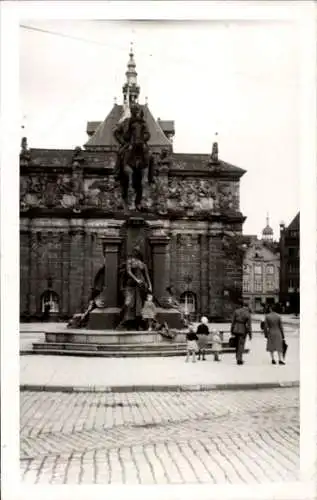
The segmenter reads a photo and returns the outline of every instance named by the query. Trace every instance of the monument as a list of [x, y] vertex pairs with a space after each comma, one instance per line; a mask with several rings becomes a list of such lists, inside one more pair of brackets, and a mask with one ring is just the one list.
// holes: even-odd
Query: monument
[[[140, 104], [135, 61], [131, 51], [123, 91], [123, 105], [115, 104], [105, 120], [87, 123], [88, 140], [85, 145], [71, 150], [30, 149], [24, 137], [20, 159], [20, 264], [21, 272], [20, 301], [21, 319], [26, 321], [42, 319], [45, 307], [44, 295], [49, 278], [53, 305], [49, 320], [67, 322], [76, 314], [84, 315], [83, 324], [88, 331], [131, 329], [139, 328], [139, 310], [147, 290], [151, 289], [158, 312], [158, 323], [177, 329], [183, 325], [181, 310], [169, 307], [169, 288], [173, 287], [181, 308], [186, 307], [189, 317], [194, 320], [205, 314], [211, 321], [229, 319], [242, 292], [242, 255], [238, 248], [244, 217], [240, 210], [239, 184], [245, 170], [222, 160], [217, 142], [213, 143], [212, 154], [186, 154], [173, 152], [174, 121], [154, 119], [148, 104]], [[138, 259], [133, 255], [138, 249]]]

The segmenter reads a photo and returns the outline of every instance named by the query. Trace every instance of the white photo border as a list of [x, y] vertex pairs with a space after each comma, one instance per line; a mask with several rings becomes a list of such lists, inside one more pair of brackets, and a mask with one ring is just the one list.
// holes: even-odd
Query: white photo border
[[[23, 498], [86, 499], [102, 498], [106, 495], [112, 498], [157, 498], [244, 499], [313, 499], [317, 489], [316, 474], [317, 375], [316, 264], [316, 191], [316, 69], [315, 6], [313, 1], [254, 2], [250, 1], [210, 1], [206, 2], [160, 1], [121, 1], [37, 1], [29, 2], [1, 1], [1, 145], [0, 149], [1, 167], [1, 287], [1, 403], [2, 407], [1, 424], [1, 455], [2, 491], [4, 500], [18, 500]], [[300, 161], [301, 270], [301, 367], [300, 371], [301, 383], [300, 399], [301, 433], [300, 441], [301, 463], [301, 481], [293, 484], [230, 485], [132, 486], [73, 486], [67, 485], [56, 488], [49, 486], [28, 486], [20, 483], [19, 462], [19, 283], [19, 159], [20, 133], [19, 72], [19, 23], [26, 20], [51, 19], [130, 19], [215, 20], [292, 20], [298, 24], [300, 32], [301, 56], [301, 147]], [[283, 198], [283, 189], [281, 185], [281, 201]], [[288, 188], [286, 178], [284, 189]]]

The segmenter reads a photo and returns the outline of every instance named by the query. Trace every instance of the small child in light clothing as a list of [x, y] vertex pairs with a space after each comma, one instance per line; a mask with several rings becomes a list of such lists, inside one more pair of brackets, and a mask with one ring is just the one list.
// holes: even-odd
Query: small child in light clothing
[[189, 329], [189, 330], [186, 336], [187, 343], [187, 347], [186, 362], [190, 361], [189, 360], [189, 357], [192, 356], [192, 363], [196, 362], [196, 354], [198, 351], [198, 347], [197, 340], [198, 342], [198, 337], [193, 326], [191, 325], [190, 324]]
[[216, 329], [212, 329], [211, 331], [211, 335], [212, 351], [214, 355], [214, 361], [220, 362], [220, 353], [222, 349], [222, 344], [223, 332], [217, 331]]
[[142, 310], [142, 317], [146, 324], [147, 330], [151, 332], [153, 328], [155, 323], [156, 313], [156, 307], [154, 303], [153, 302], [153, 298], [151, 294], [148, 294]]

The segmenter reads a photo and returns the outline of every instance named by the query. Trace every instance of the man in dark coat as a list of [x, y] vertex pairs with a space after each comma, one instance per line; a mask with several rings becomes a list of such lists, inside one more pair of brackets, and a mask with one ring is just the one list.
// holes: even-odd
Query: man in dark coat
[[249, 308], [246, 303], [241, 302], [241, 307], [235, 310], [232, 321], [231, 328], [231, 334], [235, 336], [236, 340], [235, 344], [236, 354], [236, 360], [238, 365], [242, 365], [244, 362], [242, 358], [244, 353], [245, 343], [247, 335], [248, 335], [251, 341], [252, 335], [251, 316]]

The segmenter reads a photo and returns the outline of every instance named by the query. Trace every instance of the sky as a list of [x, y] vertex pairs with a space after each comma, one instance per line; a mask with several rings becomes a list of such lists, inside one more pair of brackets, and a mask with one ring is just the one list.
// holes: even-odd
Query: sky
[[175, 121], [174, 152], [210, 154], [216, 132], [218, 136], [219, 158], [247, 170], [241, 180], [240, 197], [241, 210], [247, 218], [242, 231], [246, 234], [260, 234], [266, 223], [267, 212], [275, 237], [279, 238], [279, 222], [289, 224], [299, 209], [299, 56], [297, 26], [291, 22], [255, 21], [210, 21], [206, 22], [166, 21], [47, 21], [21, 20], [20, 35], [20, 85], [21, 107], [21, 135], [26, 134], [30, 148], [73, 148], [86, 142], [86, 121], [104, 120], [111, 109], [116, 97], [118, 105], [122, 103], [122, 87], [124, 83], [130, 43], [133, 42], [138, 80], [141, 90], [139, 102], [144, 103], [146, 97], [153, 117]]

